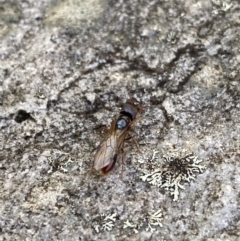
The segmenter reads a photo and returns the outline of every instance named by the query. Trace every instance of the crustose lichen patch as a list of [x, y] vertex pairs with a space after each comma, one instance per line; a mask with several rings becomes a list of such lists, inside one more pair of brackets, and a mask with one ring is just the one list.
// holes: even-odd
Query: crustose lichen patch
[[133, 230], [135, 234], [136, 233], [137, 233], [144, 227], [147, 232], [151, 232], [152, 233], [157, 230], [155, 229], [158, 227], [162, 227], [162, 223], [163, 217], [161, 209], [160, 209], [155, 212], [149, 212], [144, 219], [139, 219], [138, 221], [132, 222], [134, 221], [129, 221], [129, 219], [128, 219], [124, 222], [123, 229], [129, 228]]
[[147, 231], [155, 232], [153, 231], [157, 230], [153, 227], [158, 227], [156, 226], [162, 227], [162, 223], [161, 223], [163, 219], [162, 215], [162, 211], [160, 210], [156, 211], [158, 212], [153, 213], [149, 213], [148, 218], [148, 226], [146, 230]]
[[104, 215], [101, 216], [99, 221], [94, 221], [92, 224], [93, 227], [98, 234], [101, 230], [104, 231], [111, 231], [113, 228], [115, 224], [114, 224], [116, 220], [117, 214], [115, 213], [113, 213], [106, 216]]
[[71, 167], [71, 163], [74, 163], [74, 161], [72, 157], [68, 154], [64, 152], [52, 150], [51, 152], [46, 151], [46, 152], [41, 155], [42, 156], [46, 157], [50, 168], [49, 167], [48, 174], [54, 173], [52, 172], [59, 171], [65, 173], [67, 173]]
[[131, 222], [127, 219], [128, 220], [124, 222], [123, 229], [129, 228], [133, 230], [135, 234], [139, 233], [139, 231], [142, 225], [142, 222]]
[[[141, 217], [134, 221], [127, 219], [125, 222], [124, 220], [120, 222], [120, 226], [121, 225], [123, 229], [129, 229], [133, 231], [136, 234], [143, 229], [144, 229], [148, 232], [152, 232], [156, 231], [157, 227], [162, 227], [162, 222], [163, 218], [162, 211], [161, 209], [158, 210], [153, 212], [141, 213]], [[104, 215], [106, 214], [96, 216], [92, 221], [91, 224], [96, 233], [104, 232], [105, 231], [109, 232], [110, 231], [114, 228], [117, 218], [119, 215], [115, 212], [112, 213], [107, 215]], [[119, 219], [118, 221], [118, 225], [115, 226], [119, 226]]]
[[181, 158], [174, 156], [163, 156], [162, 167], [155, 170], [151, 172], [146, 172], [145, 170], [141, 170], [144, 175], [140, 176], [140, 179], [145, 182], [147, 182], [160, 188], [163, 188], [169, 192], [173, 197], [173, 201], [177, 201], [179, 197], [179, 189], [185, 189], [186, 183], [191, 181], [195, 179], [196, 174], [201, 173], [207, 168], [203, 165], [201, 165], [202, 160], [200, 160], [195, 156], [192, 153]]

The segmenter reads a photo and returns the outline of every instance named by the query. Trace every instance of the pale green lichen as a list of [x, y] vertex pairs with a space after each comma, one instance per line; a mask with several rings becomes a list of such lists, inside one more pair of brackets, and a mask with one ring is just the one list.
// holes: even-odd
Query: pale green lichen
[[223, 12], [227, 12], [231, 7], [232, 9], [233, 4], [222, 0], [212, 0], [212, 4], [213, 8], [212, 9], [212, 13], [215, 15], [217, 15]]
[[153, 232], [157, 229], [153, 228], [157, 226], [162, 227], [162, 223], [161, 223], [163, 219], [162, 216], [162, 211], [160, 210], [156, 211], [158, 212], [153, 213], [149, 213], [148, 218], [148, 226], [146, 230], [147, 231]]
[[101, 226], [97, 223], [93, 223], [92, 225], [96, 232], [99, 233], [101, 229]]
[[106, 215], [108, 216], [102, 215], [99, 222], [96, 221], [92, 223], [92, 225], [95, 231], [98, 233], [101, 231], [111, 231], [113, 228], [115, 224], [113, 223], [115, 223], [117, 214], [115, 213], [111, 213], [113, 214]]
[[114, 226], [114, 221], [115, 223], [117, 214], [116, 213], [112, 213], [114, 214], [111, 214], [105, 217], [103, 221], [102, 228], [104, 231], [111, 231]]
[[[62, 172], [66, 173], [68, 172], [69, 164], [74, 162], [71, 157], [67, 154], [63, 153], [54, 153], [50, 156], [47, 156], [47, 159], [49, 163], [50, 169], [48, 171], [49, 174], [56, 170], [62, 171]], [[56, 156], [53, 158], [52, 156]]]
[[142, 181], [150, 183], [152, 185], [156, 186], [161, 187], [163, 183], [162, 180], [162, 171], [159, 169], [156, 170], [156, 171], [149, 173], [146, 174], [142, 176], [140, 176], [140, 178]]
[[173, 156], [168, 157], [163, 155], [162, 167], [147, 174], [146, 171], [143, 171], [144, 175], [140, 176], [141, 180], [149, 183], [160, 188], [164, 188], [165, 190], [169, 191], [172, 196], [174, 201], [177, 201], [179, 197], [179, 189], [185, 189], [185, 183], [194, 180], [197, 173], [202, 173], [206, 167], [200, 164], [202, 161], [195, 156], [191, 154], [185, 156], [180, 158]]
[[132, 221], [132, 223], [128, 220], [124, 222], [123, 229], [129, 228], [133, 229], [133, 230], [136, 235], [139, 231], [138, 231], [141, 225], [137, 224], [139, 223], [133, 223]]
[[[163, 218], [161, 209], [154, 212], [148, 212], [147, 214], [141, 213], [141, 217], [137, 220], [133, 221], [129, 221], [129, 219], [123, 222], [123, 229], [127, 229], [128, 228], [132, 230], [135, 234], [139, 233], [139, 232], [142, 228], [146, 229], [146, 231], [150, 232], [154, 232], [156, 229], [156, 227], [162, 227], [162, 222]], [[101, 232], [102, 231], [111, 231], [115, 225], [117, 214], [118, 213], [113, 212], [113, 213], [106, 216], [107, 215], [100, 215], [96, 217], [92, 220], [92, 226], [96, 232], [97, 233]]]
[[162, 222], [163, 218], [161, 209], [157, 211], [152, 213], [153, 212], [149, 212], [143, 219], [140, 219], [134, 222], [128, 220], [124, 222], [123, 229], [129, 228], [133, 230], [135, 232], [133, 233], [138, 233], [141, 228], [142, 227], [146, 227], [146, 231], [148, 232], [152, 232], [153, 233], [156, 229], [157, 226], [162, 227]]

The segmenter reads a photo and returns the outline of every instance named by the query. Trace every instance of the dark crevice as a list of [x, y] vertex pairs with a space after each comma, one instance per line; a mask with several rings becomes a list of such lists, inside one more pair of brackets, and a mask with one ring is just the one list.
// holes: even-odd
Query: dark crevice
[[24, 110], [19, 110], [15, 116], [14, 115], [14, 120], [18, 123], [22, 123], [24, 121], [28, 119], [32, 119], [31, 115]]

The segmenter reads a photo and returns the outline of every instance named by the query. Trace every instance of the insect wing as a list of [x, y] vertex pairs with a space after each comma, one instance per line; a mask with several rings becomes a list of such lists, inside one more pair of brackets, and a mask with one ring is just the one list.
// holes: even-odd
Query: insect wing
[[[116, 156], [118, 149], [117, 141], [117, 137], [116, 133], [107, 133], [107, 135], [105, 139], [100, 145], [96, 154], [94, 162], [94, 168], [97, 170], [99, 170], [109, 165], [113, 162], [114, 162], [114, 157]], [[109, 132], [111, 130], [110, 128]]]

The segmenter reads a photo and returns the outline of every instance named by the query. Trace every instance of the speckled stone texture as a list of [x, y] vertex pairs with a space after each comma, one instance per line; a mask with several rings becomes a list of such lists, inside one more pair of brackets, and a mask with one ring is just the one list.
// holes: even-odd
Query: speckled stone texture
[[[240, 89], [240, 35], [240, 4], [238, 0], [178, 0], [119, 1], [111, 0], [24, 0], [0, 0], [0, 240], [77, 240], [142, 241], [146, 240], [187, 241], [238, 241], [240, 236]], [[104, 136], [100, 129], [104, 125], [108, 126], [116, 118], [123, 103], [130, 98], [135, 98], [145, 110], [132, 129], [131, 134], [138, 141], [142, 153], [138, 152], [133, 142], [127, 141], [124, 148], [125, 164], [121, 179], [121, 154], [115, 168], [106, 177], [94, 171], [90, 174], [96, 148]], [[183, 157], [185, 152], [192, 153], [207, 167], [202, 173], [196, 173], [193, 180], [184, 184], [185, 189], [180, 189], [178, 200], [174, 201], [168, 191], [144, 181], [139, 176], [161, 169], [165, 156]], [[181, 166], [174, 166], [173, 170], [182, 171]]]

